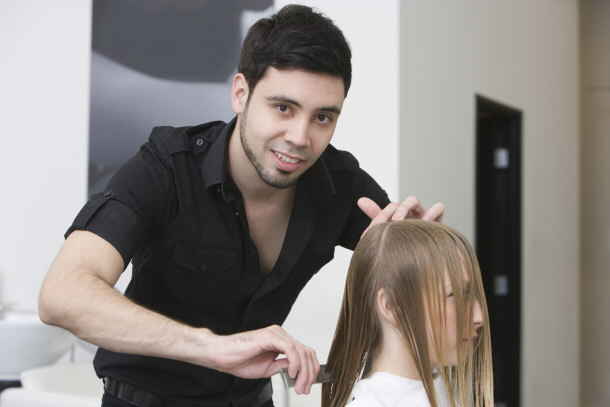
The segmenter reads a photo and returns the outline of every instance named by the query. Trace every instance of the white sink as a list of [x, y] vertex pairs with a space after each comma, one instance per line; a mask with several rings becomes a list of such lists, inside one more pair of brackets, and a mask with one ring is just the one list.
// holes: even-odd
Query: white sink
[[0, 380], [18, 380], [22, 371], [33, 368], [53, 364], [70, 349], [77, 339], [73, 334], [61, 328], [47, 325], [41, 322], [37, 313], [13, 311], [5, 311], [0, 317]]

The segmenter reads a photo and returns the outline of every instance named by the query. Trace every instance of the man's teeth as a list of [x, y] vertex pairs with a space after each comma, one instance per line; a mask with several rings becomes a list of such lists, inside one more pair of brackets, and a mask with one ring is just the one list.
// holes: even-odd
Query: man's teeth
[[288, 163], [297, 163], [301, 160], [291, 158], [281, 153], [277, 152], [275, 152], [275, 155], [281, 160]]

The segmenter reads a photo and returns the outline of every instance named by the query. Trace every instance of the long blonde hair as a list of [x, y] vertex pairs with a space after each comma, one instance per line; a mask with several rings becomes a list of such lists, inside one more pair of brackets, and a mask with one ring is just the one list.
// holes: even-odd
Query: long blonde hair
[[470, 337], [475, 300], [479, 300], [483, 319], [476, 346], [457, 347], [458, 365], [447, 366], [440, 362], [437, 368], [445, 384], [452, 407], [460, 406], [493, 407], [493, 384], [488, 314], [479, 266], [472, 247], [464, 236], [452, 228], [438, 223], [416, 220], [406, 220], [379, 224], [373, 227], [362, 237], [353, 254], [349, 267], [341, 310], [326, 368], [331, 371], [335, 381], [322, 385], [322, 407], [343, 407], [348, 401], [354, 384], [371, 373], [372, 363], [379, 349], [381, 327], [375, 304], [380, 288], [388, 293], [394, 314], [405, 343], [412, 355], [432, 407], [438, 407], [434, 384], [434, 368], [431, 363], [427, 332], [431, 329], [433, 350], [439, 361], [446, 360], [448, 349], [444, 340], [445, 312], [445, 274], [449, 277], [454, 294], [457, 313], [457, 341], [461, 343], [461, 338]]

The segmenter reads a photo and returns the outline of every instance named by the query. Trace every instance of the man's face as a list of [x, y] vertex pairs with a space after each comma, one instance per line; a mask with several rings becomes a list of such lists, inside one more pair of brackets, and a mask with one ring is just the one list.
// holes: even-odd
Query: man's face
[[330, 142], [344, 101], [344, 87], [342, 79], [328, 74], [314, 73], [298, 70], [280, 70], [270, 67], [264, 76], [258, 83], [240, 112], [239, 127], [240, 138], [244, 153], [260, 178], [265, 184], [277, 188], [288, 188], [319, 158]]

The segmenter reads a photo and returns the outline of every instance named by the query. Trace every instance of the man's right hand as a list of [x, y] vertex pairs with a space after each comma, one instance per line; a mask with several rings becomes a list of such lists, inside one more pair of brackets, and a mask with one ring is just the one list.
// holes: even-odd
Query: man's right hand
[[[257, 330], [226, 336], [211, 335], [204, 341], [209, 345], [212, 357], [210, 362], [205, 363], [209, 367], [244, 378], [253, 378], [270, 377], [286, 367], [291, 378], [296, 378], [294, 389], [297, 394], [309, 394], [312, 385], [315, 381], [320, 369], [319, 363], [314, 350], [300, 343], [290, 336], [279, 326], [275, 325]], [[278, 359], [279, 354], [283, 354], [287, 357]]]

